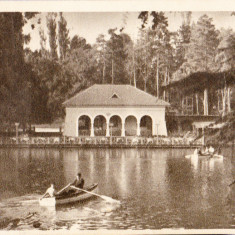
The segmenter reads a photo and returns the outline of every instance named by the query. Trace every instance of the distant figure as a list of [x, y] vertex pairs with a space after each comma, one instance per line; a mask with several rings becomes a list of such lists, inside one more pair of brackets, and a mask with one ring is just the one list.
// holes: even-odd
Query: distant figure
[[203, 154], [203, 147], [202, 147], [198, 150], [198, 154], [201, 155]]
[[204, 154], [208, 154], [209, 152], [209, 150], [207, 146], [206, 147], [206, 148], [204, 152]]
[[77, 188], [81, 188], [82, 189], [84, 185], [84, 182], [85, 184], [83, 177], [82, 179], [81, 173], [78, 173], [75, 180], [74, 181], [71, 185], [77, 187]]
[[208, 150], [210, 154], [212, 154], [213, 155], [215, 150], [214, 149], [211, 145]]
[[53, 182], [50, 187], [47, 189], [45, 193], [42, 197], [43, 198], [47, 196], [52, 197], [54, 197], [55, 194], [55, 190]]
[[217, 152], [219, 156], [221, 153], [221, 147], [218, 147]]
[[198, 150], [197, 147], [194, 151], [194, 155], [198, 155]]

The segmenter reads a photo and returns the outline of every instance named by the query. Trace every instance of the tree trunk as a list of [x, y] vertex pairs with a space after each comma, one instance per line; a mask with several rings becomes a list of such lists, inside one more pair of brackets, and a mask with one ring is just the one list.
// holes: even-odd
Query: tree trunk
[[231, 96], [230, 98], [231, 93], [231, 89], [229, 86], [227, 89], [227, 111], [230, 112], [231, 112], [231, 99], [230, 101]]
[[198, 93], [195, 94], [196, 104], [196, 114], [199, 115], [199, 106]]
[[114, 68], [113, 55], [113, 51], [112, 53], [112, 85], [114, 82]]
[[133, 48], [133, 59], [132, 57], [133, 61], [133, 75], [134, 83], [134, 87], [136, 87], [136, 80], [135, 67], [135, 55], [134, 46]]
[[157, 66], [156, 79], [157, 93], [157, 98], [159, 98], [159, 56], [157, 59]]
[[204, 115], [208, 115], [208, 90], [206, 87], [204, 90]]
[[221, 89], [222, 99], [222, 116], [224, 116], [226, 112], [226, 87], [225, 85], [224, 89]]
[[104, 60], [103, 68], [103, 72], [102, 76], [103, 74], [102, 82], [104, 85], [105, 79], [105, 73], [106, 65]]

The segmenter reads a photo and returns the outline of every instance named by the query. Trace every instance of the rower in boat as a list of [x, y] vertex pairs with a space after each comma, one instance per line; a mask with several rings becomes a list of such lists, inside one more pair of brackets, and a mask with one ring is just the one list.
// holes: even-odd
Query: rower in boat
[[72, 186], [76, 186], [74, 187], [81, 188], [82, 189], [84, 185], [85, 182], [81, 175], [81, 173], [78, 173], [75, 180], [74, 181], [71, 185]]
[[42, 198], [47, 197], [54, 197], [56, 193], [53, 182], [50, 187], [46, 190], [45, 194], [42, 196]]
[[71, 183], [68, 185], [66, 187], [63, 191], [63, 194], [71, 194], [77, 192], [75, 191], [79, 191], [71, 187], [72, 186], [77, 187], [75, 188], [83, 189], [85, 182], [83, 178], [82, 177], [81, 173], [78, 173], [75, 180], [74, 179], [73, 183]]

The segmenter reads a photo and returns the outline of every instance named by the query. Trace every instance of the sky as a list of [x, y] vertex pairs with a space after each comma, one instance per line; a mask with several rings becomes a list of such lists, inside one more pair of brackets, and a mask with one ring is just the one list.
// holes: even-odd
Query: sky
[[[119, 29], [125, 27], [123, 32], [129, 34], [132, 39], [135, 40], [138, 34], [138, 29], [140, 28], [141, 22], [138, 18], [139, 12], [129, 12], [124, 11], [120, 12], [75, 12], [77, 13], [69, 12], [64, 12], [63, 14], [67, 22], [67, 26], [69, 30], [69, 35], [71, 39], [75, 34], [85, 38], [89, 44], [94, 44], [99, 34], [108, 35], [108, 29], [117, 27]], [[40, 44], [39, 29], [41, 28], [47, 33], [46, 21], [46, 17], [47, 13], [43, 12], [38, 15], [27, 24], [24, 28], [24, 33], [30, 33], [31, 37], [31, 40], [28, 46], [33, 50], [40, 49]], [[192, 21], [196, 22], [201, 15], [206, 14], [213, 19], [213, 23], [217, 29], [223, 28], [232, 28], [235, 32], [235, 16], [231, 16], [231, 12], [225, 11], [216, 12], [214, 11], [210, 11], [206, 12], [192, 12]], [[169, 31], [174, 31], [178, 30], [182, 22], [182, 12], [168, 12], [164, 12], [167, 17], [169, 26], [168, 27]], [[35, 24], [36, 27], [32, 31], [31, 24]], [[41, 18], [41, 24], [37, 24], [38, 18]]]

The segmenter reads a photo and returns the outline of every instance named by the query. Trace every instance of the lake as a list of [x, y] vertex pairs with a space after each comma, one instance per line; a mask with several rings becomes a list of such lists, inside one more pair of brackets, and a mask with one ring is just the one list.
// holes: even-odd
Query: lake
[[[223, 160], [207, 159], [191, 160], [184, 157], [194, 151], [189, 149], [114, 149], [32, 149], [28, 148], [16, 149], [0, 148], [0, 229], [17, 230], [39, 229], [43, 230], [74, 229], [151, 229], [174, 228], [197, 229], [235, 229], [235, 205], [233, 196], [235, 189], [227, 186], [235, 179], [235, 159], [231, 148], [222, 149]], [[38, 200], [53, 181], [58, 191], [74, 179], [78, 172], [82, 173], [86, 186], [98, 182], [98, 194], [111, 197], [117, 200], [112, 203], [99, 198], [95, 198], [82, 204], [80, 203], [54, 208], [39, 206]]]

